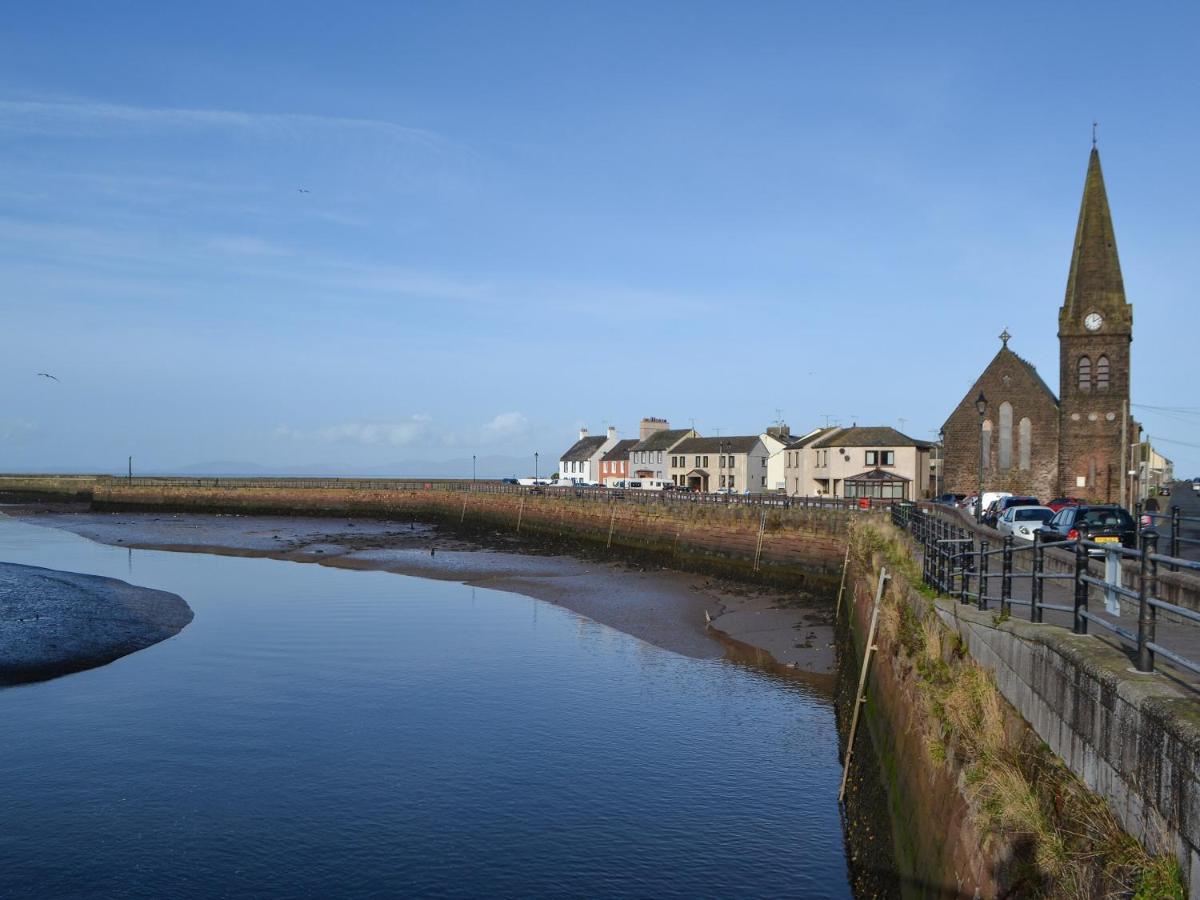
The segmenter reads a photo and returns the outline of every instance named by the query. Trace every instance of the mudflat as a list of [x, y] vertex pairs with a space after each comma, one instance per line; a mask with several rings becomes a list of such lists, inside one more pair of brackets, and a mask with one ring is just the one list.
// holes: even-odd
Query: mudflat
[[0, 562], [0, 685], [38, 681], [105, 664], [177, 634], [193, 619], [193, 612], [184, 600], [175, 594], [136, 586], [114, 579]]
[[730, 654], [794, 671], [830, 676], [834, 667], [832, 620], [829, 603], [673, 570], [548, 553], [513, 536], [499, 533], [468, 540], [426, 523], [361, 519], [157, 513], [99, 513], [51, 505], [8, 507], [5, 513], [28, 523], [61, 528], [101, 543], [136, 548], [265, 557], [354, 569], [380, 570], [514, 592], [551, 602], [660, 647], [695, 658], [717, 658]]

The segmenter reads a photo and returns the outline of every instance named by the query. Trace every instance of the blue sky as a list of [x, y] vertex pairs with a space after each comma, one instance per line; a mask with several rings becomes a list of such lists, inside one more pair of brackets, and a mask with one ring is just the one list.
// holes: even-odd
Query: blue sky
[[[858, 5], [661, 3], [179, 4], [22, 4], [9, 10], [0, 37], [0, 280], [7, 340], [0, 361], [0, 469], [71, 468], [165, 470], [227, 459], [287, 472], [320, 465], [372, 472], [426, 459], [557, 456], [582, 424], [634, 434], [640, 416], [660, 415], [710, 433], [755, 433], [781, 414], [798, 431], [833, 420], [895, 426], [929, 439], [998, 347], [1000, 331], [1057, 386], [1056, 325], [1095, 118], [1134, 325], [1134, 403], [1195, 409], [1194, 315], [1199, 276], [1197, 14], [1185, 5], [1014, 5], [972, 13], [956, 5]], [[1200, 474], [1200, 415], [1134, 409], [1184, 474]]]

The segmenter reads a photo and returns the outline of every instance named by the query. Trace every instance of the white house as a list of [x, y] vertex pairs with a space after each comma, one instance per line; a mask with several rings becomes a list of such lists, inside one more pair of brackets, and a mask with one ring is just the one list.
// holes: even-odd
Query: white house
[[561, 456], [559, 466], [559, 480], [574, 483], [600, 483], [601, 479], [600, 459], [619, 442], [615, 427], [609, 426], [606, 435], [598, 436], [590, 436], [587, 428], [580, 428], [579, 440]]

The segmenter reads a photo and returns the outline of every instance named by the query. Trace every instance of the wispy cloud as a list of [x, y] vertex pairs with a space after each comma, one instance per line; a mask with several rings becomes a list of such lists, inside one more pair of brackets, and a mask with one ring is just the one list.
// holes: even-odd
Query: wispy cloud
[[297, 429], [286, 426], [277, 427], [274, 433], [277, 438], [335, 443], [350, 443], [371, 446], [389, 446], [398, 447], [412, 444], [428, 435], [430, 416], [416, 413], [408, 419], [398, 422], [351, 422], [326, 425], [309, 430]]
[[117, 129], [127, 134], [131, 131], [233, 130], [273, 137], [301, 137], [314, 129], [361, 132], [434, 149], [448, 147], [449, 143], [443, 136], [431, 131], [382, 120], [295, 113], [257, 112], [204, 108], [156, 107], [125, 105], [90, 101], [58, 102], [0, 100], [0, 131], [15, 134], [67, 137], [89, 136]]
[[481, 434], [485, 442], [492, 443], [519, 437], [527, 432], [529, 427], [528, 419], [523, 413], [515, 411], [500, 413], [482, 427]]

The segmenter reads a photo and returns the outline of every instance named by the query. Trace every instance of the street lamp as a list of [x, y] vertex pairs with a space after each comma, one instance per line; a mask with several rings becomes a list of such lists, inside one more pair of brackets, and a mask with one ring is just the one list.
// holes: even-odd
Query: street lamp
[[534, 481], [535, 487], [538, 483], [538, 453], [539, 452], [535, 451], [535, 477]]
[[979, 435], [980, 433], [979, 467], [978, 487], [975, 518], [977, 523], [981, 523], [982, 515], [983, 484], [984, 472], [984, 425], [987, 408], [987, 400], [982, 390], [975, 402], [975, 406], [979, 414], [980, 420]]
[[945, 492], [945, 435], [944, 427], [939, 430], [939, 454], [938, 465], [935, 471], [937, 476], [935, 486], [935, 496], [940, 498]]
[[474, 453], [472, 456], [472, 482], [474, 486], [476, 479], [476, 456]]

